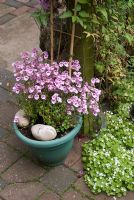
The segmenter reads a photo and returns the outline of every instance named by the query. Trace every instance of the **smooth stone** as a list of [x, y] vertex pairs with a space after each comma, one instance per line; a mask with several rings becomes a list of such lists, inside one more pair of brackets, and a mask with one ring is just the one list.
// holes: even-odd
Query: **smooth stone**
[[23, 117], [19, 117], [18, 121], [18, 125], [21, 127], [27, 127], [29, 124], [29, 120], [27, 118]]
[[19, 127], [27, 127], [29, 125], [29, 121], [25, 116], [25, 112], [23, 110], [19, 110], [15, 115], [15, 118], [19, 119], [18, 120], [17, 124], [18, 124]]
[[47, 125], [39, 124], [35, 124], [37, 125], [33, 125], [31, 128], [31, 130], [33, 137], [39, 140], [44, 141], [53, 140], [55, 137], [56, 139], [57, 133], [54, 127]]
[[25, 114], [24, 110], [20, 110], [14, 115], [17, 117], [24, 117], [25, 115]]

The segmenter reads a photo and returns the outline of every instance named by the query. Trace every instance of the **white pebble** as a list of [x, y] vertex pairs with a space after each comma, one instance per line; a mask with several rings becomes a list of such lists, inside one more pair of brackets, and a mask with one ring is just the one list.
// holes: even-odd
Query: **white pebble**
[[56, 138], [57, 134], [56, 130], [52, 126], [41, 124], [35, 124], [37, 125], [33, 125], [31, 129], [32, 134], [36, 139], [44, 141], [51, 140], [55, 138]]

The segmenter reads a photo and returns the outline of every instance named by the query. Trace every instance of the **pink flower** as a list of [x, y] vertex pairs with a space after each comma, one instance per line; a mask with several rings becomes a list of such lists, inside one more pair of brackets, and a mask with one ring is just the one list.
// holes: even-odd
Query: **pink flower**
[[43, 52], [44, 58], [44, 59], [48, 59], [48, 52], [46, 51]]
[[38, 100], [39, 99], [39, 95], [37, 94], [35, 94], [34, 97], [35, 100]]
[[87, 114], [90, 110], [95, 116], [100, 112], [98, 103], [101, 91], [95, 87], [95, 84], [100, 82], [99, 78], [94, 78], [91, 80], [91, 84], [87, 83], [88, 82], [84, 83], [80, 69], [80, 64], [78, 60], [73, 60], [71, 64], [72, 70], [72, 76], [70, 77], [68, 72], [69, 62], [67, 61], [55, 62], [51, 65], [47, 62], [48, 56], [47, 52], [40, 53], [37, 49], [33, 49], [31, 53], [27, 52], [22, 53], [21, 57], [21, 61], [17, 61], [11, 65], [14, 67], [14, 75], [16, 78], [16, 82], [12, 89], [14, 93], [24, 95], [28, 99], [32, 99], [32, 101], [46, 100], [53, 104], [62, 104], [66, 105], [66, 113], [72, 115], [76, 113]]
[[24, 76], [24, 81], [28, 81], [29, 77], [28, 76]]
[[41, 99], [46, 100], [46, 95], [43, 95], [42, 93], [41, 98]]

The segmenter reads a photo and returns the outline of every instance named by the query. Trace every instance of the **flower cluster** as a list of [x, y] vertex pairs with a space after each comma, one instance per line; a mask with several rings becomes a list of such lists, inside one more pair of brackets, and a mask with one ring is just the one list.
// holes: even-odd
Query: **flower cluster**
[[94, 140], [84, 144], [83, 147], [83, 159], [85, 172], [85, 176], [84, 177], [87, 184], [91, 189], [94, 193], [106, 192], [109, 195], [107, 196], [112, 195], [120, 197], [123, 195], [126, 195], [128, 189], [129, 190], [134, 191], [134, 181], [133, 176], [134, 172], [133, 165], [133, 156], [134, 150], [132, 149], [128, 150], [124, 147], [122, 146], [120, 141], [113, 136], [113, 135], [109, 133], [105, 134], [100, 134], [100, 136], [95, 139]]
[[80, 64], [78, 60], [73, 60], [71, 64], [72, 68], [72, 75], [70, 78], [68, 71], [69, 66], [69, 62], [65, 61], [58, 62], [53, 62], [53, 64], [49, 64], [48, 60], [48, 53], [46, 52], [41, 53], [37, 49], [33, 49], [31, 53], [29, 52], [25, 52], [21, 54], [21, 61], [16, 61], [13, 65], [14, 71], [14, 75], [16, 79], [16, 83], [13, 87], [13, 91], [17, 94], [24, 94], [27, 99], [36, 101], [40, 100], [45, 101], [49, 101], [53, 105], [58, 104], [62, 104], [62, 103], [66, 104], [66, 110], [68, 115], [72, 115], [74, 111], [80, 114], [88, 114], [90, 110], [95, 116], [100, 112], [98, 103], [101, 92], [99, 89], [95, 88], [95, 83], [99, 83], [99, 79], [95, 78], [91, 79], [91, 84], [83, 83], [83, 79], [81, 75], [80, 68]]

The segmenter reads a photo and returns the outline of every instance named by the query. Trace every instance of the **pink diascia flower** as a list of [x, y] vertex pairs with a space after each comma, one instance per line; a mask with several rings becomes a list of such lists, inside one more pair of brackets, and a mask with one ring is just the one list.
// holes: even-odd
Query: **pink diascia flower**
[[25, 52], [21, 54], [21, 60], [17, 61], [12, 64], [14, 71], [14, 75], [16, 79], [16, 82], [12, 89], [14, 93], [18, 95], [22, 94], [30, 101], [46, 101], [50, 102], [53, 106], [56, 104], [62, 104], [66, 105], [66, 111], [68, 115], [72, 115], [73, 113], [84, 114], [88, 114], [90, 110], [95, 116], [100, 112], [99, 105], [99, 98], [101, 94], [100, 90], [96, 88], [95, 84], [101, 81], [97, 78], [91, 78], [91, 84], [83, 81], [82, 75], [80, 71], [81, 66], [78, 60], [73, 60], [71, 63], [72, 71], [72, 75], [70, 78], [68, 71], [69, 65], [69, 61], [62, 61], [58, 63], [54, 61], [52, 65], [47, 62], [48, 56], [48, 52], [44, 52], [42, 53], [35, 48], [30, 52]]

